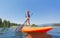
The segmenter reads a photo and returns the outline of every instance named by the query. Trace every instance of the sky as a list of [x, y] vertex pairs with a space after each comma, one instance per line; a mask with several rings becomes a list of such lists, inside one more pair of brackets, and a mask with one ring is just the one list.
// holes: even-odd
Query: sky
[[6, 20], [5, 19], [10, 21], [11, 22], [16, 23], [23, 24], [25, 20], [25, 16], [26, 10], [29, 10], [31, 15], [32, 14], [33, 14], [30, 19], [31, 24], [39, 24], [37, 25], [42, 24], [56, 23], [60, 23], [60, 0], [0, 0], [0, 18], [2, 18], [2, 20]]

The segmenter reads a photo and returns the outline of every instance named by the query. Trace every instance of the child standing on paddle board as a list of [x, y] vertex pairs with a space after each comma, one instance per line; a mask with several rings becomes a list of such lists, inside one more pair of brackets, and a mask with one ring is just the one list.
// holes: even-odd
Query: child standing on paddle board
[[28, 9], [26, 12], [26, 20], [27, 20], [26, 24], [29, 25], [30, 25], [30, 15]]

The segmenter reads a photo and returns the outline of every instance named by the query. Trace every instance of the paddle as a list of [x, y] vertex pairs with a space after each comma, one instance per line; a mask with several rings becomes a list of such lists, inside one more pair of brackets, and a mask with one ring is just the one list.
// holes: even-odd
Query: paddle
[[16, 28], [16, 31], [21, 31], [21, 30], [24, 26], [24, 25], [27, 21], [27, 19], [24, 23]]

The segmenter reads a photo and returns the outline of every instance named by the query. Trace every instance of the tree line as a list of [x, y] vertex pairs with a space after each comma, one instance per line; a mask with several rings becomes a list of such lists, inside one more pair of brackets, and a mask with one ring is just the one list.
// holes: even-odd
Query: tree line
[[[11, 23], [10, 21], [6, 20], [1, 21], [3, 20], [0, 18], [0, 27], [6, 27], [17, 26], [21, 25], [22, 24]], [[30, 25], [33, 27], [33, 26], [36, 27], [38, 25], [35, 24]]]
[[2, 21], [1, 17], [0, 19], [0, 27], [8, 27], [20, 25], [21, 24], [11, 23], [10, 21], [4, 20]]
[[[1, 17], [0, 19], [0, 27], [4, 27], [4, 28], [6, 27], [17, 26], [21, 25], [22, 24], [12, 23], [10, 21], [4, 20], [2, 21]], [[56, 23], [51, 26], [60, 26], [60, 23]], [[39, 25], [34, 24], [30, 25], [33, 27], [37, 27]], [[45, 26], [49, 26], [47, 25], [42, 25]]]

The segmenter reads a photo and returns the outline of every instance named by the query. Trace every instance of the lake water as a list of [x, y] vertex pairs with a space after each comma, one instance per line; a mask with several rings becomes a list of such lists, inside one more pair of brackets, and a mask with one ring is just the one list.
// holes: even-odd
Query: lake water
[[[7, 28], [4, 30], [0, 31], [0, 38], [24, 38], [24, 33], [16, 32], [15, 29], [17, 28]], [[60, 38], [60, 27], [56, 26], [57, 27], [53, 27], [53, 30], [50, 30], [47, 34], [52, 36], [52, 38]]]

